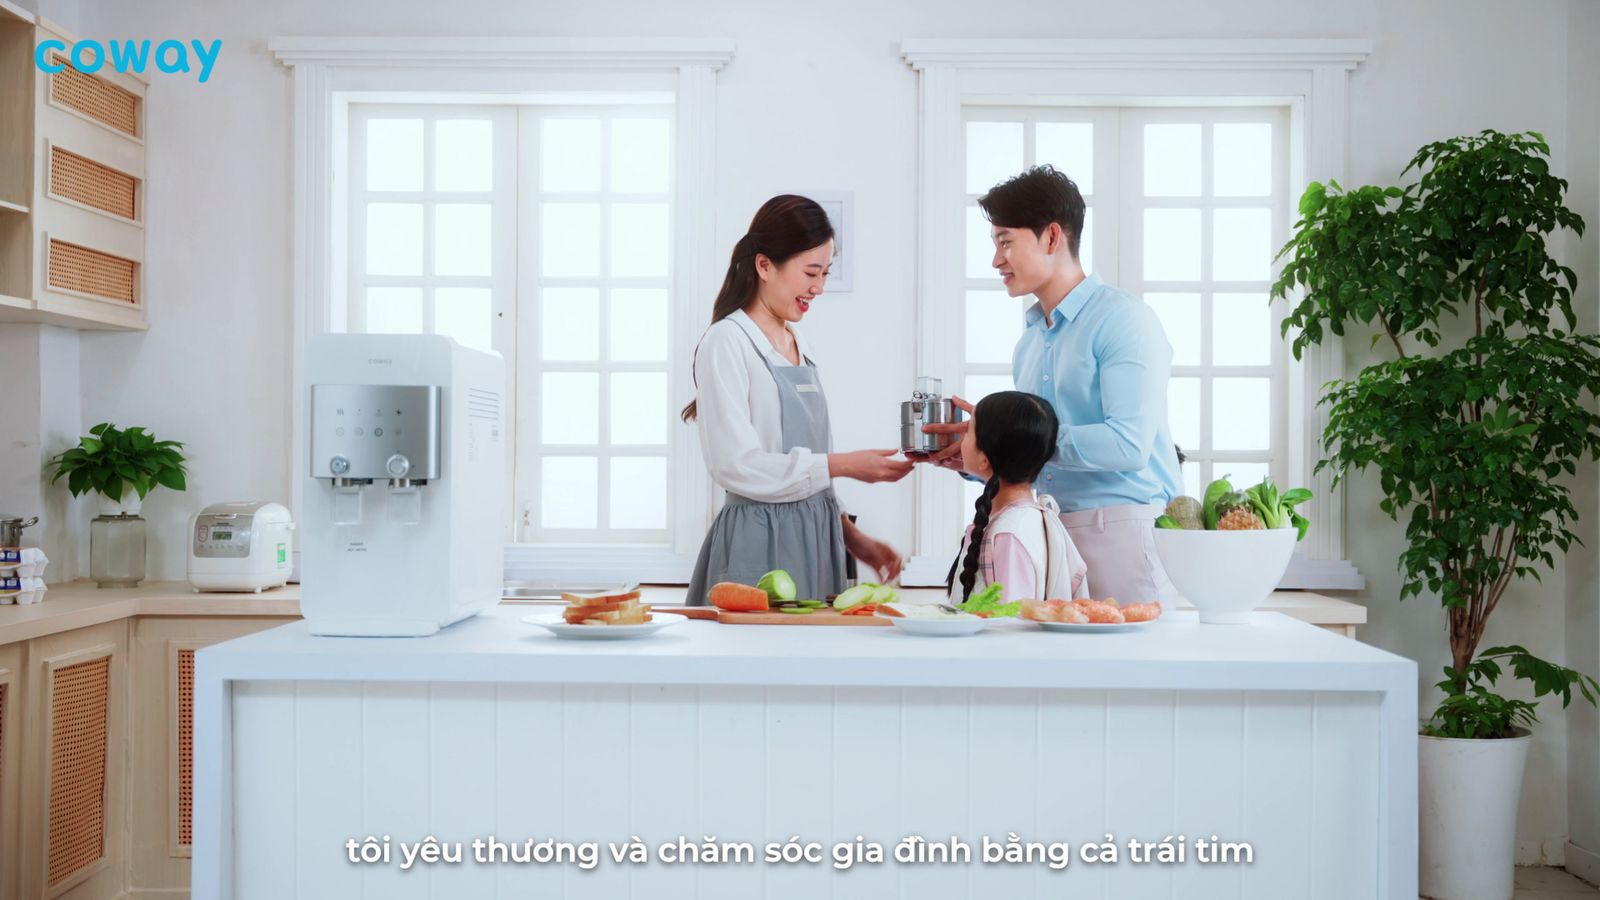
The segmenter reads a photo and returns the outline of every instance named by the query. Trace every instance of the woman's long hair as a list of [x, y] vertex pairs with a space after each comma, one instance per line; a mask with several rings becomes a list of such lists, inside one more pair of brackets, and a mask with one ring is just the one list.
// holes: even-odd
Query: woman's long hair
[[[1032, 483], [1055, 453], [1059, 424], [1057, 415], [1049, 403], [1037, 395], [1016, 391], [1004, 391], [987, 395], [975, 406], [972, 425], [977, 448], [988, 457], [993, 473], [976, 503], [971, 537], [964, 559], [958, 558], [963, 600], [969, 598], [975, 586], [981, 548], [992, 510], [992, 502], [1003, 484]], [[947, 591], [954, 585], [957, 563], [953, 562], [946, 583]]]
[[[779, 195], [765, 202], [756, 213], [747, 232], [734, 246], [725, 279], [714, 303], [711, 320], [714, 324], [749, 304], [755, 297], [759, 286], [759, 277], [756, 270], [756, 255], [764, 255], [776, 265], [782, 265], [794, 256], [820, 246], [834, 237], [834, 228], [822, 207], [811, 199], [796, 195]], [[697, 401], [692, 400], [680, 414], [684, 422], [694, 421], [697, 413]]]

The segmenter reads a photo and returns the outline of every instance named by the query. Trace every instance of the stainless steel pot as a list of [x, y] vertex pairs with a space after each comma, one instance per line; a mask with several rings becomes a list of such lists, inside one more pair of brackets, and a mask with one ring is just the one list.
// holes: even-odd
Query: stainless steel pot
[[900, 439], [902, 452], [909, 458], [923, 457], [945, 449], [955, 441], [956, 435], [923, 433], [923, 425], [960, 423], [965, 413], [950, 400], [942, 397], [942, 379], [922, 375], [917, 381], [911, 400], [900, 403]]
[[34, 517], [26, 519], [16, 516], [6, 515], [0, 515], [0, 548], [17, 548], [21, 546], [21, 534], [24, 529], [38, 523], [38, 518]]

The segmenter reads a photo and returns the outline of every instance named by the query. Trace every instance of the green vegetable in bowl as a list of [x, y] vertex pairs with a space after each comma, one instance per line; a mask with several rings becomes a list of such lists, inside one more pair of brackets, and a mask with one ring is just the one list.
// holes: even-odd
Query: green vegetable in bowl
[[1312, 492], [1303, 488], [1292, 489], [1281, 494], [1269, 478], [1264, 478], [1260, 484], [1247, 489], [1243, 492], [1268, 529], [1295, 527], [1298, 531], [1297, 541], [1303, 539], [1309, 526], [1309, 520], [1292, 508], [1312, 498]]
[[1202, 503], [1203, 510], [1204, 524], [1206, 530], [1216, 530], [1222, 514], [1220, 507], [1221, 502], [1235, 491], [1226, 476], [1212, 482], [1207, 488]]
[[1183, 525], [1170, 515], [1163, 514], [1156, 519], [1155, 526], [1158, 528], [1178, 530], [1183, 530]]

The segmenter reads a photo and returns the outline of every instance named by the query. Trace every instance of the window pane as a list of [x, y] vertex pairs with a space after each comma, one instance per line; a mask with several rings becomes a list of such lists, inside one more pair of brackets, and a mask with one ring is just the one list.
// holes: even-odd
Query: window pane
[[1246, 294], [1220, 293], [1215, 295], [1213, 302], [1213, 360], [1215, 365], [1268, 365], [1271, 361], [1272, 344], [1278, 337], [1273, 325], [1267, 294]]
[[600, 191], [602, 150], [600, 121], [591, 119], [546, 119], [541, 124], [540, 159], [541, 189], [548, 192]]
[[669, 123], [663, 119], [620, 119], [612, 122], [610, 142], [611, 156], [611, 172], [610, 187], [611, 191], [639, 193], [668, 191], [670, 186], [670, 142]]
[[543, 205], [541, 213], [540, 252], [542, 274], [547, 277], [592, 277], [600, 275], [600, 207], [594, 204], [548, 203]]
[[611, 459], [610, 467], [611, 478], [609, 506], [610, 527], [620, 529], [661, 529], [667, 526], [667, 459], [655, 457], [623, 457]]
[[547, 528], [593, 528], [598, 526], [598, 460], [592, 457], [546, 457], [541, 464], [541, 525]]
[[1153, 197], [1199, 196], [1201, 191], [1201, 127], [1197, 124], [1146, 124], [1145, 129], [1144, 170], [1144, 195]]
[[547, 444], [596, 444], [599, 439], [599, 375], [591, 372], [548, 372], [543, 374], [540, 398], [542, 413], [541, 440]]
[[438, 287], [434, 293], [435, 333], [449, 335], [465, 346], [483, 350], [493, 350], [492, 333], [493, 329], [492, 292], [487, 288], [461, 287]]
[[423, 210], [421, 204], [381, 203], [368, 203], [367, 208], [365, 273], [375, 275], [421, 275], [423, 251]]
[[1021, 173], [1024, 165], [1023, 123], [968, 122], [966, 128], [966, 188], [968, 193], [984, 194], [999, 182]]
[[610, 231], [610, 271], [614, 277], [665, 277], [668, 273], [669, 239], [668, 206], [663, 203], [647, 204], [616, 204], [611, 208]]
[[991, 227], [982, 210], [975, 205], [967, 208], [967, 248], [966, 277], [980, 279], [993, 278], [998, 281], [997, 271], [992, 265], [996, 250], [990, 231]]
[[593, 288], [543, 288], [541, 302], [541, 345], [543, 359], [553, 361], [597, 361], [599, 357], [599, 291]]
[[1273, 413], [1271, 407], [1271, 381], [1265, 378], [1216, 378], [1213, 383], [1213, 410], [1212, 447], [1221, 450], [1269, 450]]
[[667, 440], [667, 374], [662, 372], [625, 372], [611, 374], [610, 419], [610, 444], [665, 444]]
[[491, 274], [491, 207], [487, 204], [438, 204], [435, 208], [434, 271], [436, 275], [487, 276]]
[[[1218, 462], [1213, 464], [1218, 473], [1217, 477], [1227, 477], [1234, 488], [1240, 490], [1257, 485], [1269, 474], [1270, 464], [1265, 462]], [[1281, 491], [1285, 485], [1278, 485]]]
[[1219, 209], [1213, 211], [1213, 279], [1220, 281], [1264, 281], [1270, 279], [1270, 266], [1274, 249], [1271, 242], [1271, 209]]
[[1169, 380], [1168, 399], [1168, 419], [1174, 442], [1188, 453], [1198, 451], [1200, 447], [1200, 378], [1173, 378]]
[[493, 190], [493, 123], [487, 120], [442, 119], [435, 123], [434, 190], [445, 192], [488, 191]]
[[1213, 193], [1218, 196], [1267, 196], [1271, 194], [1272, 164], [1272, 126], [1267, 123], [1218, 123], [1213, 128]]
[[1196, 209], [1145, 209], [1144, 215], [1143, 275], [1147, 281], [1195, 281], [1201, 277], [1200, 254], [1200, 211]]
[[966, 390], [960, 395], [963, 399], [975, 404], [985, 396], [998, 391], [1005, 391], [1014, 389], [1014, 383], [1010, 375], [973, 374], [966, 377]]
[[1093, 207], [1087, 207], [1085, 211], [1085, 219], [1083, 233], [1080, 239], [1079, 256], [1080, 264], [1086, 274], [1093, 273], [1093, 261], [1094, 211]]
[[1204, 487], [1202, 483], [1201, 464], [1197, 462], [1187, 462], [1181, 465], [1184, 494], [1199, 500], [1203, 495]]
[[365, 327], [366, 333], [423, 334], [424, 325], [422, 289], [406, 287], [368, 287], [366, 291]]
[[609, 322], [610, 340], [610, 359], [617, 361], [666, 361], [668, 345], [667, 291], [663, 289], [613, 289], [610, 294], [611, 302]]
[[1009, 364], [1012, 360], [1014, 348], [1023, 330], [1024, 321], [1020, 301], [1009, 297], [1006, 293], [995, 291], [969, 291], [966, 295], [966, 360], [970, 363], [992, 363]]
[[1083, 195], [1091, 195], [1094, 189], [1093, 180], [1093, 125], [1089, 123], [1067, 123], [1041, 122], [1036, 125], [1035, 137], [1036, 143], [1035, 160], [1037, 164], [1050, 164], [1073, 180]]
[[1145, 300], [1157, 314], [1167, 338], [1173, 349], [1173, 366], [1201, 366], [1201, 299], [1199, 294], [1189, 293], [1146, 293]]
[[367, 122], [366, 173], [366, 188], [375, 191], [419, 191], [423, 189], [423, 122], [418, 119], [372, 119]]

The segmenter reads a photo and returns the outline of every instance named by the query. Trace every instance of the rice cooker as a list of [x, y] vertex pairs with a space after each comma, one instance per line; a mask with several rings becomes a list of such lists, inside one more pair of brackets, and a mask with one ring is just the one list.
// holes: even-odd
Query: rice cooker
[[196, 591], [259, 591], [285, 585], [290, 577], [293, 564], [292, 534], [294, 527], [289, 511], [282, 505], [274, 502], [245, 501], [213, 504], [192, 517], [189, 537], [188, 580]]

